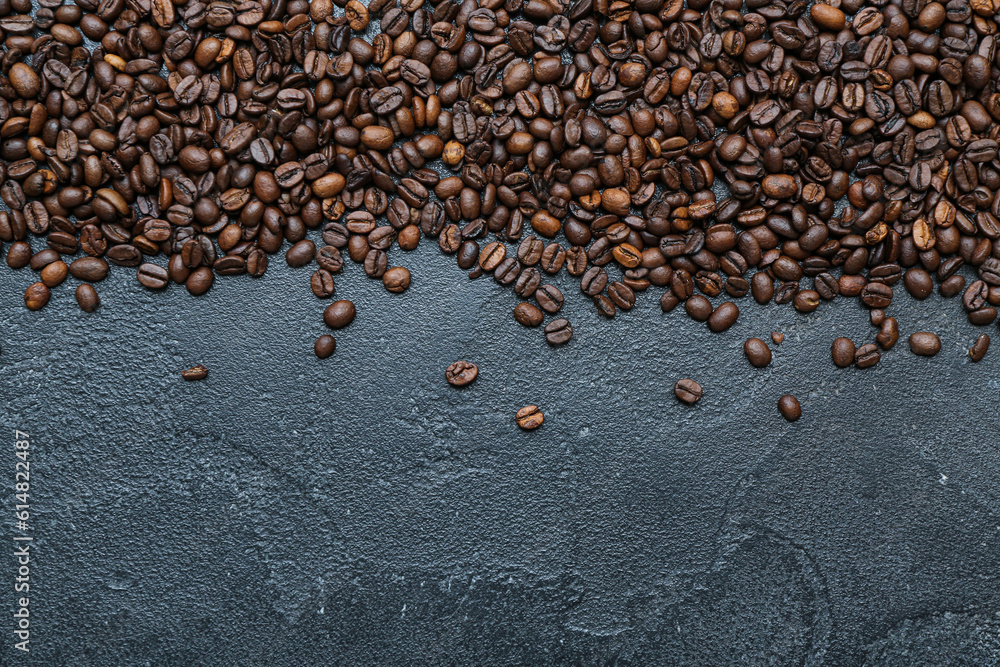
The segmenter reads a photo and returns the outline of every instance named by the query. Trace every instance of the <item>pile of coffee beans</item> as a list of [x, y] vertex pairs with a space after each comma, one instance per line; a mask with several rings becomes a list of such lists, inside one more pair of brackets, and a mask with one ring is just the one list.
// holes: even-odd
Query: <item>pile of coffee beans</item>
[[[216, 276], [265, 275], [270, 256], [282, 250], [290, 267], [315, 267], [309, 285], [319, 298], [330, 298], [347, 259], [396, 294], [409, 288], [412, 277], [395, 253], [433, 242], [473, 278], [488, 274], [523, 300], [513, 315], [525, 327], [541, 327], [549, 344], [564, 344], [573, 335], [554, 276], [565, 271], [604, 318], [632, 309], [642, 291], [657, 290], [663, 312], [679, 306], [714, 332], [730, 329], [740, 315], [736, 300], [788, 304], [805, 314], [838, 297], [858, 299], [879, 321], [878, 339], [855, 347], [853, 365], [868, 368], [898, 339], [898, 324], [884, 313], [901, 287], [917, 299], [959, 296], [971, 325], [994, 323], [1000, 301], [1000, 56], [997, 34], [1000, 0], [370, 0], [73, 0], [0, 0], [0, 199], [0, 232], [9, 266], [40, 273], [24, 294], [27, 307], [37, 311], [68, 276], [88, 284], [104, 280], [110, 264], [128, 268], [148, 290], [182, 283], [193, 296], [210, 291]], [[324, 311], [326, 324], [339, 329], [354, 320], [354, 304], [340, 299]], [[84, 311], [99, 307], [97, 290], [82, 285], [76, 296]], [[917, 354], [935, 353], [940, 345], [923, 333], [909, 341]], [[767, 365], [762, 340], [746, 349], [751, 362]], [[845, 343], [833, 350], [838, 366], [851, 358]], [[46, 248], [33, 251], [28, 235], [44, 238]], [[334, 344], [324, 338], [316, 354], [332, 354]]]

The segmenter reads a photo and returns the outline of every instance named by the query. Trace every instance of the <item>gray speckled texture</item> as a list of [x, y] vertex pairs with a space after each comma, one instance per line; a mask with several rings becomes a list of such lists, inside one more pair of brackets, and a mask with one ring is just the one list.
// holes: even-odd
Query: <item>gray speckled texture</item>
[[[33, 664], [245, 664], [653, 664], [894, 665], [995, 664], [1000, 657], [1000, 539], [998, 467], [1000, 349], [975, 366], [964, 352], [979, 331], [965, 323], [959, 301], [896, 299], [902, 339], [874, 370], [835, 369], [828, 348], [835, 334], [871, 341], [875, 332], [857, 303], [826, 304], [807, 318], [786, 307], [759, 308], [746, 299], [737, 326], [715, 337], [681, 313], [660, 314], [657, 290], [611, 322], [600, 319], [566, 274], [559, 277], [577, 336], [558, 350], [510, 317], [517, 298], [487, 278], [469, 281], [429, 243], [412, 253], [391, 255], [414, 271], [412, 288], [392, 296], [353, 265], [338, 280], [338, 295], [359, 305], [356, 323], [338, 333], [338, 352], [322, 362], [311, 353], [324, 305], [308, 291], [309, 269], [291, 270], [276, 256], [265, 279], [221, 278], [209, 294], [195, 299], [176, 286], [152, 295], [120, 266], [98, 287], [104, 304], [91, 316], [77, 310], [68, 280], [41, 313], [25, 311], [21, 295], [33, 274], [0, 270], [0, 408], [4, 429], [4, 518], [12, 512], [13, 427], [31, 432], [35, 542]], [[784, 331], [770, 368], [753, 370], [741, 354], [743, 339]], [[944, 350], [934, 360], [911, 356], [904, 337], [919, 328], [940, 332]], [[456, 358], [479, 363], [480, 379], [462, 391], [447, 386], [442, 370]], [[536, 433], [519, 432], [512, 414], [525, 403], [539, 403], [548, 419]], [[670, 387], [680, 377], [696, 378], [706, 395], [695, 408], [678, 404]], [[783, 392], [798, 395], [805, 416], [795, 425], [782, 421], [775, 404]], [[211, 368], [206, 382], [183, 382], [177, 373], [198, 362]], [[0, 568], [5, 610], [12, 605], [13, 558]], [[3, 664], [21, 664], [3, 630]]]

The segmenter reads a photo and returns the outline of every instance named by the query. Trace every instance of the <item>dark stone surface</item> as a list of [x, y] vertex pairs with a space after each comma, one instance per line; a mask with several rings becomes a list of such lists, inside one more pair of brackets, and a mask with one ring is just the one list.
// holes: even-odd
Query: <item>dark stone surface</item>
[[[208, 295], [195, 299], [175, 285], [163, 294], [148, 293], [120, 266], [98, 287], [104, 304], [91, 316], [77, 310], [70, 281], [57, 288], [44, 311], [29, 314], [20, 298], [31, 272], [0, 271], [0, 409], [6, 434], [4, 532], [11, 533], [14, 427], [31, 433], [35, 558], [32, 571], [32, 661], [36, 664], [636, 664], [908, 665], [995, 664], [1000, 658], [998, 500], [1000, 351], [973, 365], [964, 352], [979, 332], [965, 323], [959, 301], [897, 299], [902, 341], [872, 370], [835, 369], [828, 348], [836, 334], [872, 341], [866, 313], [855, 303], [825, 304], [810, 317], [744, 300], [738, 326], [718, 336], [678, 312], [660, 314], [657, 291], [643, 295], [636, 310], [602, 321], [565, 274], [559, 279], [577, 335], [566, 348], [549, 349], [540, 330], [524, 330], [510, 317], [517, 298], [487, 278], [469, 281], [429, 243], [414, 253], [392, 255], [413, 270], [413, 287], [404, 295], [390, 295], [353, 265], [338, 280], [338, 296], [358, 303], [358, 319], [338, 335], [338, 352], [322, 362], [311, 353], [324, 305], [308, 291], [309, 269], [291, 270], [277, 256], [265, 279], [222, 278]], [[743, 358], [742, 341], [774, 330], [787, 334], [769, 369], [755, 370]], [[936, 359], [916, 358], [906, 348], [905, 335], [921, 329], [938, 331], [945, 345]], [[480, 364], [480, 379], [462, 391], [447, 386], [442, 375], [447, 363], [464, 358]], [[677, 403], [670, 388], [682, 376], [702, 382], [706, 397], [694, 408]], [[535, 433], [519, 432], [512, 414], [525, 403], [539, 403], [548, 419]], [[782, 421], [775, 403], [784, 392], [799, 396], [804, 417], [794, 425]], [[184, 383], [178, 372], [199, 362], [210, 367], [208, 380]], [[4, 608], [12, 608], [13, 557], [4, 558]], [[20, 664], [4, 631], [4, 664]]]

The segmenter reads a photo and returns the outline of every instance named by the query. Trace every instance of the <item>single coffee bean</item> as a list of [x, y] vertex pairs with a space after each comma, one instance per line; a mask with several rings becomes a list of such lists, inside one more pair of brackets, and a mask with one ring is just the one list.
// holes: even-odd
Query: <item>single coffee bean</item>
[[700, 322], [704, 322], [709, 320], [713, 313], [713, 307], [710, 301], [705, 297], [701, 295], [694, 295], [685, 301], [685, 309], [688, 315], [694, 320]]
[[772, 359], [772, 354], [765, 341], [759, 338], [750, 338], [745, 341], [744, 346], [744, 352], [751, 365], [757, 368], [763, 368], [769, 365]]
[[899, 337], [899, 331], [897, 319], [892, 317], [886, 317], [882, 323], [880, 332], [876, 337], [876, 341], [881, 348], [885, 350], [891, 349], [896, 343]]
[[543, 284], [538, 286], [534, 293], [534, 297], [540, 306], [546, 313], [553, 314], [557, 313], [562, 307], [564, 302], [564, 298], [560, 290], [554, 286], [549, 284]]
[[922, 356], [934, 356], [941, 350], [941, 342], [938, 336], [930, 332], [916, 332], [909, 337], [909, 344], [911, 351], [915, 354]]
[[214, 272], [208, 267], [203, 266], [196, 269], [191, 273], [185, 282], [185, 286], [188, 292], [194, 296], [199, 296], [205, 293], [210, 289], [214, 282]]
[[544, 314], [541, 309], [534, 305], [526, 302], [522, 302], [517, 305], [514, 310], [514, 316], [516, 321], [522, 325], [528, 327], [536, 327], [542, 324], [544, 318]]
[[187, 381], [196, 381], [205, 379], [209, 373], [207, 367], [202, 364], [199, 364], [186, 370], [181, 371], [182, 378]]
[[778, 409], [781, 415], [789, 422], [796, 422], [801, 416], [801, 407], [799, 402], [794, 396], [786, 394], [779, 398], [778, 405]]
[[98, 282], [102, 280], [107, 276], [109, 269], [108, 263], [103, 258], [93, 257], [82, 257], [73, 261], [69, 266], [69, 272], [77, 279], [90, 282]]
[[324, 334], [319, 336], [314, 343], [314, 354], [320, 359], [325, 359], [329, 357], [335, 352], [336, 346], [336, 340], [331, 334]]
[[775, 345], [779, 345], [783, 342], [785, 337], [783, 333], [777, 332], [771, 332], [771, 338]]
[[86, 283], [78, 286], [75, 292], [75, 296], [79, 306], [84, 312], [90, 313], [95, 311], [98, 307], [100, 303], [99, 296], [95, 289], [92, 285]]
[[969, 350], [970, 359], [974, 362], [979, 362], [984, 358], [989, 348], [990, 342], [990, 337], [986, 334], [981, 334], [976, 340]]
[[681, 401], [690, 405], [699, 401], [703, 394], [702, 386], [698, 383], [689, 379], [681, 379], [676, 382], [674, 386], [674, 392], [676, 397]]
[[165, 288], [169, 283], [170, 278], [167, 269], [151, 263], [144, 263], [139, 268], [137, 272], [138, 281], [145, 287], [149, 289], [157, 290]]
[[475, 380], [478, 376], [479, 369], [477, 365], [470, 362], [460, 360], [449, 365], [445, 372], [446, 381], [453, 386], [460, 387], [466, 386]]
[[840, 368], [845, 368], [853, 364], [855, 360], [856, 348], [854, 342], [849, 338], [843, 337], [839, 337], [833, 340], [832, 349], [832, 357], [836, 366]]
[[315, 243], [307, 239], [303, 239], [292, 245], [286, 252], [286, 261], [289, 266], [297, 268], [305, 266], [311, 262], [315, 256], [316, 250]]
[[333, 275], [327, 270], [320, 268], [315, 271], [311, 277], [310, 282], [311, 288], [314, 294], [319, 298], [327, 298], [331, 296], [335, 293], [335, 281]]
[[548, 323], [544, 329], [546, 340], [550, 345], [562, 345], [568, 343], [573, 335], [573, 329], [569, 320], [562, 318], [558, 318]]
[[42, 269], [40, 273], [41, 282], [50, 288], [54, 288], [63, 282], [69, 273], [69, 268], [67, 264], [61, 260], [52, 263]]
[[532, 430], [536, 429], [542, 425], [544, 421], [544, 415], [537, 405], [528, 405], [518, 410], [515, 416], [516, 422], [519, 427], [524, 430]]
[[332, 329], [340, 329], [349, 325], [354, 319], [356, 314], [356, 310], [353, 302], [346, 300], [339, 300], [330, 304], [324, 311], [324, 321], [327, 326]]
[[410, 271], [404, 267], [394, 267], [385, 271], [382, 277], [383, 284], [386, 290], [393, 293], [401, 293], [407, 290], [410, 284], [411, 278]]
[[32, 311], [36, 311], [41, 309], [48, 303], [50, 296], [50, 290], [43, 282], [35, 282], [26, 289], [24, 297], [25, 303], [27, 308]]
[[724, 331], [731, 327], [737, 320], [739, 316], [739, 310], [735, 303], [731, 302], [724, 302], [717, 307], [708, 319], [708, 325], [710, 330], [715, 333], [719, 333]]
[[871, 367], [875, 365], [879, 362], [881, 356], [878, 347], [873, 343], [869, 343], [857, 348], [855, 352], [854, 362], [857, 367], [862, 369]]

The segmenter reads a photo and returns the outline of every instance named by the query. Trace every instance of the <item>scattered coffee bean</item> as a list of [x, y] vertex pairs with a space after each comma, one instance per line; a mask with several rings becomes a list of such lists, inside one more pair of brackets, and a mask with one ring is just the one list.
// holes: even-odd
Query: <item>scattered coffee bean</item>
[[922, 356], [934, 356], [941, 350], [941, 342], [938, 336], [930, 332], [916, 332], [909, 337], [909, 344], [911, 351], [915, 354]]
[[336, 340], [331, 334], [324, 334], [319, 336], [314, 343], [314, 352], [319, 359], [325, 359], [329, 357], [335, 352], [336, 346]]
[[515, 417], [519, 427], [524, 430], [534, 430], [541, 426], [544, 421], [544, 415], [537, 405], [528, 405], [518, 410]]
[[854, 357], [854, 362], [857, 367], [862, 369], [869, 368], [875, 365], [879, 362], [881, 355], [878, 346], [873, 343], [869, 343], [861, 346], [856, 349]]
[[716, 334], [725, 331], [735, 324], [739, 316], [739, 310], [735, 303], [731, 302], [724, 302], [717, 307], [708, 319], [709, 329]]
[[526, 302], [522, 302], [517, 305], [514, 310], [514, 317], [517, 322], [526, 327], [536, 327], [542, 324], [544, 317], [544, 313], [538, 307]]
[[796, 422], [801, 416], [801, 407], [799, 402], [794, 396], [785, 394], [778, 399], [778, 410], [787, 422]]
[[832, 357], [835, 365], [841, 368], [845, 368], [855, 363], [855, 358], [856, 348], [854, 343], [851, 339], [844, 337], [838, 337], [833, 341], [832, 348]]
[[475, 380], [478, 376], [479, 369], [475, 364], [465, 361], [457, 361], [448, 366], [445, 372], [446, 379], [449, 384], [458, 387], [466, 386]]
[[327, 326], [332, 329], [340, 329], [349, 325], [354, 320], [356, 313], [354, 303], [348, 300], [339, 300], [330, 304], [324, 311], [324, 321]]
[[549, 322], [544, 329], [547, 342], [552, 346], [567, 344], [573, 335], [573, 329], [569, 320], [563, 318], [559, 318]]
[[689, 379], [681, 379], [674, 384], [674, 393], [679, 400], [687, 404], [693, 404], [699, 401], [703, 394], [702, 386], [698, 383]]
[[990, 337], [986, 334], [981, 334], [976, 340], [969, 350], [969, 356], [973, 362], [979, 362], [984, 358], [989, 348], [990, 342]]
[[389, 269], [383, 274], [382, 279], [383, 285], [389, 292], [396, 293], [401, 293], [407, 290], [410, 284], [411, 276], [410, 271], [404, 267], [394, 267]]
[[785, 337], [783, 333], [777, 332], [771, 332], [771, 338], [775, 345], [779, 345], [783, 342]]
[[768, 346], [762, 339], [756, 338], [750, 338], [745, 341], [744, 346], [744, 352], [751, 365], [757, 368], [763, 368], [769, 365], [772, 359], [772, 354]]
[[79, 306], [84, 312], [90, 313], [95, 311], [98, 307], [100, 303], [99, 296], [94, 287], [89, 284], [85, 283], [78, 286], [75, 292], [75, 296]]
[[182, 378], [188, 381], [194, 381], [206, 379], [208, 372], [207, 367], [201, 364], [199, 364], [191, 368], [185, 370], [181, 372]]
[[25, 303], [28, 309], [34, 311], [40, 310], [48, 303], [50, 296], [50, 291], [48, 287], [41, 282], [36, 282], [29, 286], [26, 290], [24, 297]]

